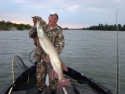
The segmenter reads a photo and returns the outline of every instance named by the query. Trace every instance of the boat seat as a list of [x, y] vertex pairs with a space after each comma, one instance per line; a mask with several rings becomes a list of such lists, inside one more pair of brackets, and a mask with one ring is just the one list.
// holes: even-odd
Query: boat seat
[[21, 91], [13, 91], [12, 94], [27, 94], [29, 93], [25, 90]]

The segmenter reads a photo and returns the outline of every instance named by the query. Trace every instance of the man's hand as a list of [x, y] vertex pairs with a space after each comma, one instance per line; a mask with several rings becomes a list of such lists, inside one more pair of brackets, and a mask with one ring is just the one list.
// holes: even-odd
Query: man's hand
[[63, 70], [67, 72], [68, 70], [67, 66], [63, 63]]
[[50, 62], [50, 59], [48, 54], [45, 58], [46, 63], [47, 62]]

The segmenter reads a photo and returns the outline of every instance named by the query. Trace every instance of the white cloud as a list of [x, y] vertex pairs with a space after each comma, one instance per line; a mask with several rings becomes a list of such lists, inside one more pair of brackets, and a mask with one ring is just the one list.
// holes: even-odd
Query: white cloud
[[114, 0], [110, 3], [115, 4], [124, 4], [125, 2], [125, 0]]
[[103, 8], [99, 8], [93, 7], [91, 8], [86, 8], [85, 10], [92, 12], [98, 12], [106, 10]]
[[61, 3], [64, 1], [62, 0], [50, 0], [49, 2], [56, 4]]
[[124, 0], [122, 0], [113, 0], [116, 2], [120, 2]]
[[27, 3], [27, 0], [10, 0], [11, 2], [16, 3]]
[[75, 5], [68, 7], [68, 10], [72, 12], [77, 10], [79, 7], [80, 9], [80, 5]]

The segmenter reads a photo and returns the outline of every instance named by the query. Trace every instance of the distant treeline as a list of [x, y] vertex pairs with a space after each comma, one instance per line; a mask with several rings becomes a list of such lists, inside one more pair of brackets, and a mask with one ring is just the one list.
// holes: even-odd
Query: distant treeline
[[5, 22], [3, 19], [1, 22], [0, 20], [0, 30], [28, 30], [32, 27], [28, 24], [19, 24], [13, 23], [9, 21]]
[[[125, 31], [125, 25], [122, 26], [121, 24], [118, 24], [118, 26], [116, 24], [112, 25], [106, 25], [108, 24], [102, 25], [104, 24], [99, 24], [98, 26], [94, 25], [96, 26], [90, 26], [86, 28], [76, 28], [75, 30], [102, 30], [115, 31], [117, 30], [117, 26], [118, 28], [119, 31]], [[67, 27], [62, 29], [67, 30], [72, 30], [74, 29], [71, 29]]]
[[[87, 28], [84, 29], [91, 30], [107, 30], [114, 31], [115, 30], [116, 32], [117, 28], [117, 25], [116, 24], [112, 25], [106, 25], [108, 24], [102, 25], [104, 24], [100, 24], [97, 26], [91, 26]], [[118, 30], [121, 31], [125, 31], [125, 25], [122, 26], [121, 24], [118, 24]]]
[[[118, 24], [118, 26], [116, 24], [112, 25], [106, 25], [108, 24], [102, 25], [104, 24], [99, 24], [98, 26], [94, 25], [96, 26], [90, 26], [86, 28], [81, 28], [71, 29], [67, 27], [62, 29], [67, 30], [102, 30], [115, 31], [117, 30], [117, 26], [119, 31], [125, 31], [125, 25], [122, 26], [121, 24]], [[3, 19], [1, 22], [0, 20], [0, 31], [7, 30], [27, 30], [31, 29], [32, 26], [28, 24], [19, 24], [13, 23], [9, 21], [6, 21], [6, 23]]]

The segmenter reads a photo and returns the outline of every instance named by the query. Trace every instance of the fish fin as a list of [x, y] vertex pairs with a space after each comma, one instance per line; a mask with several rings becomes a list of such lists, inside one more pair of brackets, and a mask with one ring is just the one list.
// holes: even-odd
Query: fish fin
[[58, 89], [62, 89], [63, 86], [66, 86], [71, 87], [70, 82], [68, 82], [68, 80], [64, 78], [63, 80], [58, 80]]
[[57, 74], [53, 69], [52, 71], [52, 77], [55, 78], [56, 78]]

